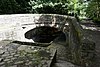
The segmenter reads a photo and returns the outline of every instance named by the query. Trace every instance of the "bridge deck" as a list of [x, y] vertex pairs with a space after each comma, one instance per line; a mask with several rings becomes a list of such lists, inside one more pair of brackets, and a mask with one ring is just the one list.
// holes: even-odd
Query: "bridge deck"
[[0, 67], [37, 67], [35, 66], [40, 67], [51, 67], [52, 61], [54, 61], [55, 58], [54, 57], [56, 53], [56, 50], [50, 50], [43, 47], [40, 47], [30, 46], [26, 44], [27, 45], [23, 45], [16, 43], [12, 43], [12, 41], [1, 41], [0, 44]]

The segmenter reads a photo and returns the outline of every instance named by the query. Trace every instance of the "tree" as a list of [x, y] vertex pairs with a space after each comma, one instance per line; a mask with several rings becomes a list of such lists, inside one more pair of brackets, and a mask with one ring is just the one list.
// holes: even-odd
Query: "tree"
[[[30, 11], [26, 8], [28, 7], [25, 3], [27, 2], [23, 3], [23, 7], [19, 2], [16, 1], [18, 0], [0, 0], [0, 4], [1, 2], [0, 7], [0, 14], [11, 14], [22, 13], [26, 13]], [[23, 2], [24, 2], [24, 1], [23, 0]], [[28, 5], [28, 2], [27, 3]], [[24, 5], [25, 5], [25, 6], [24, 7]]]
[[83, 0], [68, 0], [68, 13], [74, 16], [79, 15], [77, 16], [82, 16], [84, 14], [84, 10], [86, 7], [85, 1]]
[[86, 10], [86, 16], [94, 20], [94, 22], [98, 22], [97, 23], [99, 22], [100, 24], [100, 1], [98, 0], [91, 0], [88, 5], [88, 6]]
[[32, 8], [31, 12], [34, 13], [46, 13], [59, 14], [66, 14], [64, 15], [68, 14], [67, 6], [66, 3], [61, 2], [61, 0], [31, 0], [29, 3]]

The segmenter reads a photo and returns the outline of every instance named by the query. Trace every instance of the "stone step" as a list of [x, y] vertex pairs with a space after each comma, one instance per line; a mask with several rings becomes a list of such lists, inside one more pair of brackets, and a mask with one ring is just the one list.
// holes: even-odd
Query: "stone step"
[[54, 64], [53, 67], [79, 67], [71, 63], [66, 61], [58, 60], [57, 63]]

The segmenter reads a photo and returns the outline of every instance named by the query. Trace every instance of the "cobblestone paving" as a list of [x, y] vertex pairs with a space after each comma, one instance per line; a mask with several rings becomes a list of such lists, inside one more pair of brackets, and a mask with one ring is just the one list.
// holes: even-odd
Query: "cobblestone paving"
[[52, 61], [54, 53], [53, 54], [53, 50], [51, 53], [51, 50], [45, 48], [39, 47], [30, 46], [17, 44], [15, 43], [10, 43], [7, 45], [3, 45], [1, 46], [0, 44], [0, 67], [49, 67]]

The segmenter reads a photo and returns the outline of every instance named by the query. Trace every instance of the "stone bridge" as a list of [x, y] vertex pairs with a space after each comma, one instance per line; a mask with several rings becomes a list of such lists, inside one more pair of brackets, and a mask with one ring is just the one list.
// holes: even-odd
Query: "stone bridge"
[[[69, 52], [71, 55], [71, 62], [79, 64], [81, 64], [85, 65], [84, 62], [87, 61], [83, 59], [82, 56], [82, 55], [84, 52], [82, 54], [82, 48], [87, 45], [91, 44], [92, 43], [88, 43], [85, 41], [89, 41], [84, 35], [83, 29], [82, 28], [79, 23], [80, 22], [77, 22], [76, 18], [69, 16], [64, 15], [52, 14], [21, 14], [17, 15], [4, 15], [6, 16], [2, 15], [4, 16], [1, 15], [0, 17], [0, 21], [2, 24], [2, 25], [11, 23], [11, 27], [13, 27], [17, 25], [18, 28], [19, 26], [23, 29], [20, 30], [24, 31], [20, 34], [17, 35], [22, 35], [22, 37], [25, 33], [26, 32], [31, 29], [42, 26], [49, 26], [54, 27], [61, 31], [62, 31], [66, 34], [67, 32], [68, 36], [66, 36], [66, 39], [69, 39], [66, 41], [66, 45], [67, 43], [69, 48]], [[8, 24], [7, 26], [10, 28]]]

